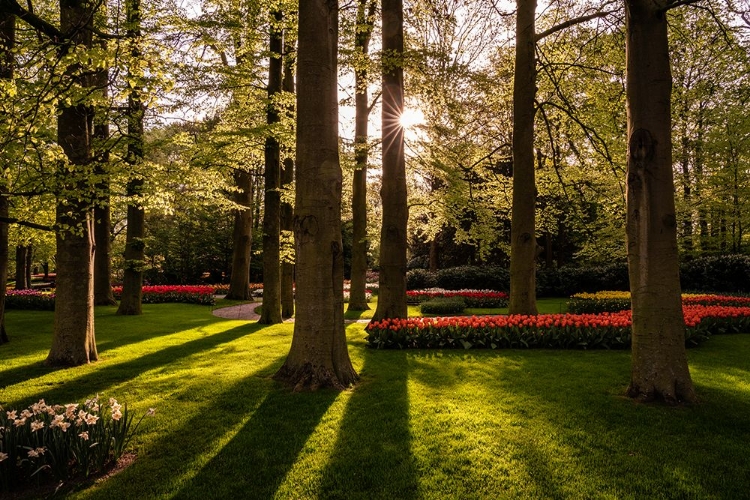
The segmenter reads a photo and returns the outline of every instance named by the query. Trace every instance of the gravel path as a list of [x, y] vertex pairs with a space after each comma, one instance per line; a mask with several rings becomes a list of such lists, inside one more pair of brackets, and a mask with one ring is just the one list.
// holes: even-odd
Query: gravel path
[[[226, 319], [245, 320], [256, 321], [260, 318], [259, 314], [255, 313], [255, 309], [262, 305], [260, 301], [250, 303], [214, 309], [212, 312], [214, 316]], [[369, 319], [363, 319], [361, 320], [347, 320], [346, 323], [368, 323]], [[284, 320], [284, 322], [289, 323], [294, 322], [294, 318], [289, 318]]]

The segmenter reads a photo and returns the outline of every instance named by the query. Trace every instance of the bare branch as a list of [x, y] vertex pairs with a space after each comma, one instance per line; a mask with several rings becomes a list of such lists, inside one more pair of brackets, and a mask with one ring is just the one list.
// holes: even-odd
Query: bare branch
[[0, 217], [0, 223], [12, 223], [36, 229], [45, 231], [54, 232], [55, 230], [53, 227], [20, 220], [10, 217]]
[[663, 13], [674, 8], [685, 5], [693, 4], [701, 1], [703, 0], [678, 0], [667, 4], [667, 6], [659, 12]]
[[610, 11], [601, 11], [567, 20], [567, 21], [554, 26], [536, 35], [536, 40], [537, 42], [552, 34], [572, 26], [586, 22], [595, 19], [605, 17], [616, 12], [614, 9]]
[[53, 25], [38, 16], [29, 10], [24, 9], [16, 0], [0, 0], [0, 9], [12, 13], [38, 31], [44, 33], [53, 43], [58, 44], [63, 43], [67, 39], [66, 35]]

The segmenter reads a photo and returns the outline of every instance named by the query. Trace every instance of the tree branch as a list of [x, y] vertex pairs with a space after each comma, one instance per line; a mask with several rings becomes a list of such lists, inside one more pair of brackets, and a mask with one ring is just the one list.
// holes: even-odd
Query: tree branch
[[[605, 17], [616, 12], [613, 10], [611, 11], [600, 11], [587, 15], [574, 18], [554, 26], [536, 35], [535, 40], [537, 42], [552, 34], [572, 26], [598, 18]], [[699, 0], [692, 0], [697, 1]]]
[[46, 231], [53, 232], [56, 230], [52, 227], [34, 223], [33, 222], [23, 221], [10, 217], [0, 217], [0, 223], [6, 223], [10, 224], [12, 223], [36, 229]]
[[678, 0], [668, 4], [664, 9], [660, 10], [661, 14], [662, 13], [668, 12], [667, 11], [680, 6], [687, 5], [699, 2], [702, 0]]
[[32, 12], [23, 8], [16, 0], [0, 0], [0, 9], [4, 10], [13, 14], [25, 22], [38, 31], [44, 33], [53, 43], [58, 44], [63, 43], [67, 39], [66, 35], [53, 25], [38, 16]]

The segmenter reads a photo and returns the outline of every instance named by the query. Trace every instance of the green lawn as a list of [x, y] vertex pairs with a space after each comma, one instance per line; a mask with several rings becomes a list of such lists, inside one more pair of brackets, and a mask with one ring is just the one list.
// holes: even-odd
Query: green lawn
[[385, 499], [418, 498], [706, 498], [729, 499], [747, 498], [750, 484], [747, 468], [750, 437], [750, 335], [717, 336], [689, 353], [691, 369], [702, 404], [688, 409], [636, 404], [622, 396], [629, 377], [629, 353], [601, 351], [374, 351], [365, 347], [362, 323], [348, 326], [350, 354], [362, 380], [354, 390], [293, 394], [270, 379], [288, 352], [293, 325], [267, 326], [212, 317], [208, 307], [191, 305], [145, 305], [143, 317], [116, 317], [114, 308], [98, 308], [96, 322], [100, 361], [86, 367], [52, 370], [42, 365], [50, 344], [52, 312], [8, 311], [7, 324], [12, 343], [0, 347], [0, 405], [19, 408], [44, 397], [49, 404], [79, 401], [97, 394], [118, 399], [139, 413], [155, 406], [157, 415], [145, 421], [132, 444], [138, 459], [121, 473], [101, 483], [71, 494], [69, 498], [130, 499], [181, 498]]

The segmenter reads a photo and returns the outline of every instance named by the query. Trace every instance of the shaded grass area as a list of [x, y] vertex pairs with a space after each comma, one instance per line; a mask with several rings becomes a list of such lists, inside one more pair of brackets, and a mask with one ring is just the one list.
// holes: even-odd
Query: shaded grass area
[[20, 407], [44, 397], [49, 403], [65, 403], [99, 394], [125, 402], [139, 414], [154, 406], [158, 415], [145, 421], [131, 445], [138, 456], [132, 466], [104, 482], [71, 494], [70, 498], [329, 498], [333, 499], [458, 498], [746, 498], [750, 485], [747, 469], [747, 444], [750, 440], [750, 335], [718, 336], [688, 354], [701, 405], [689, 409], [636, 404], [622, 396], [629, 377], [629, 353], [600, 351], [376, 351], [365, 347], [363, 324], [350, 325], [347, 330], [351, 357], [362, 378], [356, 389], [295, 395], [269, 379], [282, 363], [291, 343], [292, 325], [264, 327], [255, 323], [215, 319], [205, 307], [181, 304], [146, 305], [142, 317], [116, 317], [113, 308], [97, 308], [97, 336], [101, 360], [88, 366], [53, 371], [41, 364], [50, 346], [52, 312], [10, 311], [7, 318], [11, 343], [0, 347], [0, 406]]

